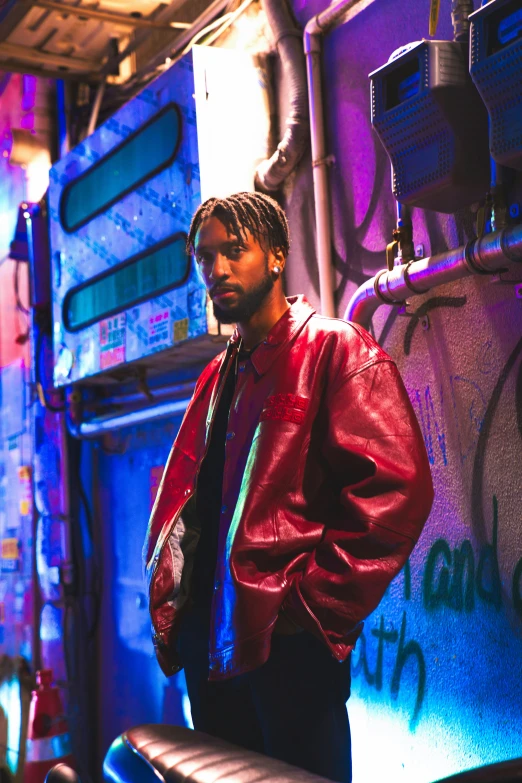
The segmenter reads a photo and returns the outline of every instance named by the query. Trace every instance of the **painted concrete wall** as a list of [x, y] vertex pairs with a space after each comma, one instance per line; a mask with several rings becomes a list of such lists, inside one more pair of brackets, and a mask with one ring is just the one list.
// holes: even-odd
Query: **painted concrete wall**
[[[22, 309], [29, 307], [27, 263], [17, 264], [10, 256], [10, 245], [15, 236], [19, 203], [31, 196], [41, 197], [45, 188], [45, 172], [40, 168], [28, 171], [9, 164], [12, 128], [21, 128], [38, 133], [45, 141], [50, 123], [48, 112], [48, 85], [32, 77], [0, 72], [0, 450], [0, 655], [2, 662], [0, 677], [0, 777], [11, 773], [13, 781], [21, 781], [28, 710], [28, 694], [24, 694], [20, 704], [20, 690], [12, 673], [18, 669], [17, 658], [22, 655], [31, 666], [36, 662], [38, 647], [35, 631], [35, 598], [33, 586], [33, 560], [34, 550], [32, 472], [33, 440], [31, 431], [30, 346], [27, 315]], [[15, 294], [15, 273], [18, 278], [19, 303]]]
[[[348, 705], [354, 738], [354, 783], [376, 780], [427, 782], [476, 765], [522, 755], [520, 672], [522, 661], [522, 534], [520, 530], [522, 489], [522, 301], [516, 297], [513, 281], [477, 278], [449, 285], [410, 300], [402, 313], [385, 307], [374, 316], [373, 332], [399, 366], [422, 428], [432, 467], [436, 495], [432, 513], [408, 567], [394, 582], [377, 611], [369, 618], [353, 657], [353, 695]], [[385, 266], [384, 250], [394, 225], [395, 203], [390, 191], [389, 161], [371, 127], [368, 73], [386, 62], [392, 50], [428, 35], [429, 0], [378, 0], [326, 38], [325, 75], [329, 149], [336, 161], [331, 170], [338, 313], [341, 317], [356, 286]], [[318, 307], [318, 284], [313, 255], [311, 174], [308, 158], [287, 191], [287, 204], [294, 238], [287, 276], [288, 293], [304, 292]], [[475, 215], [468, 209], [449, 217], [413, 210], [415, 244], [423, 243], [427, 254], [458, 246], [473, 236]], [[328, 4], [319, 0], [295, 0], [294, 9], [301, 25]], [[442, 0], [438, 38], [451, 38], [450, 0]]]

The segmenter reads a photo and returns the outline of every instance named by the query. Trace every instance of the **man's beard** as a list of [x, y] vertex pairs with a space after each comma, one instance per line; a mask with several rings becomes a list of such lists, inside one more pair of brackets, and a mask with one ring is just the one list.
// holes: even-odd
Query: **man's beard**
[[227, 324], [246, 322], [258, 311], [266, 298], [274, 286], [274, 282], [267, 269], [267, 275], [260, 281], [258, 285], [249, 291], [239, 295], [241, 298], [236, 305], [225, 309], [213, 302], [213, 309], [214, 315], [220, 323]]

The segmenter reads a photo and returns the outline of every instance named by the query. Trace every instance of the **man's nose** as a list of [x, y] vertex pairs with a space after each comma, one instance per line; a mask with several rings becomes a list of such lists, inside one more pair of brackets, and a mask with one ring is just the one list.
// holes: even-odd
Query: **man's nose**
[[211, 280], [216, 281], [224, 277], [228, 277], [229, 273], [228, 262], [226, 256], [220, 253], [217, 253], [213, 261], [209, 276]]

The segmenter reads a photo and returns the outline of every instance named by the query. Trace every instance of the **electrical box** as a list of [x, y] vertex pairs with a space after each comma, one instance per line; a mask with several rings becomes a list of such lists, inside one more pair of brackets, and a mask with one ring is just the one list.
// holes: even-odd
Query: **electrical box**
[[385, 65], [371, 73], [372, 123], [392, 162], [393, 194], [400, 203], [446, 213], [451, 213], [483, 198], [489, 187], [489, 155], [487, 139], [487, 113], [469, 74], [467, 43], [424, 40], [408, 47]]
[[[54, 384], [58, 386], [80, 381], [119, 381], [136, 377], [137, 372], [157, 373], [208, 360], [222, 349], [232, 327], [221, 327], [214, 318], [203, 280], [193, 259], [186, 255], [185, 244], [192, 216], [203, 199], [253, 189], [256, 165], [268, 155], [269, 114], [263, 79], [250, 54], [211, 47], [194, 47], [192, 51], [159, 76], [51, 169], [48, 199], [53, 297]], [[249, 116], [248, 135], [236, 110], [241, 105], [241, 116]]]
[[490, 123], [489, 143], [492, 157], [499, 163], [522, 171], [522, 0], [492, 0], [470, 16], [471, 28], [470, 74], [480, 93], [489, 113]]

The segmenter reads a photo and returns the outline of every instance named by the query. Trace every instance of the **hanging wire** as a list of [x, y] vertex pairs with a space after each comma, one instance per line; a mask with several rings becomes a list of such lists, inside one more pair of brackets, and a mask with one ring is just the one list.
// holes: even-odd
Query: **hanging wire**
[[44, 334], [40, 328], [37, 333], [37, 341], [35, 351], [35, 385], [37, 393], [41, 406], [53, 413], [59, 413], [65, 411], [66, 407], [65, 403], [59, 406], [53, 405], [46, 397], [44, 387], [42, 380], [41, 365], [43, 350], [43, 342]]
[[206, 36], [206, 35], [222, 25], [228, 19], [233, 16], [233, 12], [229, 12], [219, 17], [197, 33], [180, 53], [176, 55], [176, 61], [186, 55], [196, 43]]
[[20, 299], [19, 284], [19, 269], [21, 261], [17, 259], [15, 260], [14, 275], [14, 290], [15, 294], [16, 306], [18, 310], [26, 315], [30, 315], [30, 310], [24, 306]]
[[213, 44], [228, 28], [232, 26], [238, 17], [251, 5], [254, 0], [245, 0], [235, 11], [228, 14], [229, 18], [226, 20], [220, 19], [223, 23], [221, 27], [214, 32], [208, 39], [203, 42], [205, 46], [209, 46]]
[[15, 342], [20, 345], [25, 344], [29, 338], [30, 334], [30, 327], [29, 320], [30, 310], [25, 307], [21, 301], [19, 289], [19, 267], [21, 262], [19, 260], [15, 260], [13, 283], [15, 297], [16, 309], [26, 320], [26, 332], [21, 332], [15, 337]]

